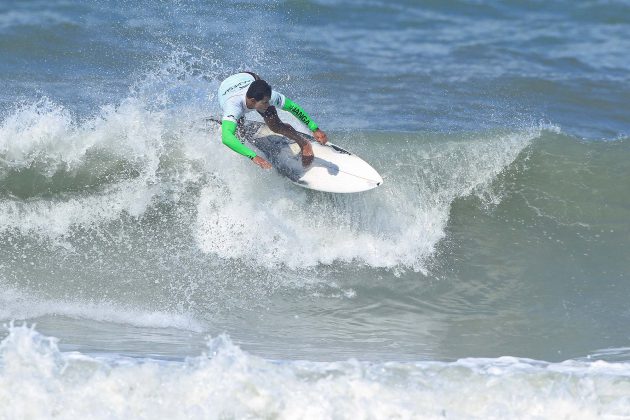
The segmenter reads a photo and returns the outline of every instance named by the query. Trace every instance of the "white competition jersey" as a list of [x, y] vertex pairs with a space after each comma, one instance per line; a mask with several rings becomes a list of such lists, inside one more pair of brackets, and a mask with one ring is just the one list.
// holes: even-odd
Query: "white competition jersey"
[[[229, 120], [235, 122], [246, 113], [256, 110], [246, 107], [246, 93], [250, 85], [255, 79], [250, 73], [238, 73], [229, 77], [222, 82], [219, 88], [218, 95], [219, 103], [223, 111], [222, 120]], [[285, 96], [278, 92], [272, 90], [270, 101], [270, 106], [282, 108], [285, 103]]]

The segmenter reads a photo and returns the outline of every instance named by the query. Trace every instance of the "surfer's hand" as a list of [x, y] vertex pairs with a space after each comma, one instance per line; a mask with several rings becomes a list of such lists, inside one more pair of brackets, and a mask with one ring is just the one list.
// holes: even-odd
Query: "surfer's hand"
[[324, 145], [326, 144], [328, 140], [327, 137], [326, 133], [321, 130], [318, 127], [313, 133], [314, 138], [321, 144]]
[[306, 167], [312, 163], [314, 157], [312, 147], [310, 143], [309, 142], [305, 142], [302, 146], [301, 150], [302, 152], [302, 163], [304, 167]]
[[253, 158], [252, 161], [259, 166], [264, 169], [270, 169], [272, 166], [268, 161], [263, 158], [259, 156], [257, 156]]

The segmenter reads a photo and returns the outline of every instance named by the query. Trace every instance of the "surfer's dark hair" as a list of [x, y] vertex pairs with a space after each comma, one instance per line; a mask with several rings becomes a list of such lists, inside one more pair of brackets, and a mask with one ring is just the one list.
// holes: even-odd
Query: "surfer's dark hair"
[[255, 81], [251, 83], [246, 93], [247, 98], [252, 98], [258, 101], [262, 100], [265, 97], [271, 97], [272, 90], [270, 85], [264, 80], [260, 79]]

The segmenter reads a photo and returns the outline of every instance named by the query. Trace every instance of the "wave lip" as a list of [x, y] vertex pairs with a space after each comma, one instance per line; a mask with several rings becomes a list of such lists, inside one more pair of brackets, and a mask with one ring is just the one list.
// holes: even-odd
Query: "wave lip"
[[25, 235], [34, 234], [54, 238], [66, 235], [76, 226], [89, 227], [120, 218], [122, 214], [142, 215], [158, 190], [155, 181], [162, 151], [161, 143], [162, 135], [158, 115], [145, 110], [137, 100], [130, 98], [116, 107], [104, 107], [99, 115], [91, 119], [80, 122], [65, 109], [45, 98], [32, 104], [24, 104], [0, 124], [0, 193], [6, 197], [0, 203], [0, 231], [17, 231]]
[[75, 23], [66, 16], [60, 13], [45, 10], [35, 11], [27, 11], [11, 10], [4, 13], [0, 12], [0, 31], [22, 27], [27, 28], [31, 27], [32, 28], [51, 27], [59, 25], [69, 25]]
[[630, 365], [626, 363], [588, 362], [568, 361], [556, 364], [509, 357], [494, 359], [464, 359], [456, 362], [370, 363], [353, 360], [341, 362], [270, 361], [248, 354], [223, 335], [208, 341], [208, 353], [181, 361], [165, 361], [119, 357], [94, 357], [76, 352], [60, 353], [57, 339], [43, 336], [27, 326], [9, 325], [8, 334], [0, 344], [0, 398], [6, 418], [110, 418], [281, 418], [428, 418], [618, 418], [630, 415]]
[[70, 301], [57, 299], [42, 299], [32, 296], [27, 297], [22, 293], [6, 288], [0, 296], [0, 319], [16, 319], [21, 320], [39, 318], [45, 316], [64, 316], [75, 319], [88, 320], [141, 327], [154, 328], [175, 328], [199, 333], [204, 331], [204, 326], [193, 318], [184, 314], [177, 314], [160, 311], [148, 311], [110, 302], [92, 302]]

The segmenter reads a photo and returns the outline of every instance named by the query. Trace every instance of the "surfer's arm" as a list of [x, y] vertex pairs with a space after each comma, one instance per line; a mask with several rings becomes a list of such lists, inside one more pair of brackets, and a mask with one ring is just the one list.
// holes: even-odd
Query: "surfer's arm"
[[291, 113], [292, 114], [306, 125], [307, 125], [310, 130], [314, 132], [314, 131], [318, 130], [318, 126], [306, 112], [297, 104], [287, 97], [284, 97], [284, 104], [282, 107], [282, 109]]
[[234, 151], [238, 153], [251, 159], [253, 159], [256, 157], [256, 153], [250, 149], [240, 142], [236, 135], [237, 123], [230, 120], [222, 119], [222, 143]]
[[297, 104], [288, 98], [284, 97], [284, 103], [282, 109], [287, 111], [291, 113], [306, 125], [313, 133], [313, 135], [318, 142], [322, 144], [327, 144], [327, 137], [326, 133], [319, 129], [318, 126], [306, 112]]
[[279, 119], [276, 108], [270, 105], [264, 113], [260, 112], [266, 123], [273, 132], [283, 135], [296, 142], [300, 146], [302, 153], [302, 162], [304, 166], [308, 166], [312, 161], [314, 157], [312, 147], [309, 141], [307, 140], [290, 125], [284, 123]]
[[302, 148], [311, 144], [290, 125], [285, 123], [281, 121], [274, 106], [269, 106], [264, 113], [260, 112], [265, 122], [272, 131], [287, 137], [293, 140]]

